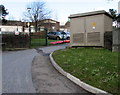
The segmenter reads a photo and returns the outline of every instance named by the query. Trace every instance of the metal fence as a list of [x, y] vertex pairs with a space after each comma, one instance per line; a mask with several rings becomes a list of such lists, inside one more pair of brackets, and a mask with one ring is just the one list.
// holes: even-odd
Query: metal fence
[[31, 46], [32, 47], [43, 46], [47, 45], [47, 36], [46, 31], [41, 31], [43, 32], [39, 32], [31, 33], [31, 38], [30, 36], [31, 40], [31, 44], [30, 42]]

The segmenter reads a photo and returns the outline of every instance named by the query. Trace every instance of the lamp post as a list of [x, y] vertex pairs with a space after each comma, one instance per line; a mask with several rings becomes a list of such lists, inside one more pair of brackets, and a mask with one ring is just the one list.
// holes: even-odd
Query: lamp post
[[31, 48], [31, 31], [30, 22], [28, 22], [29, 34], [29, 48]]
[[[31, 48], [31, 32], [30, 21], [28, 21], [29, 34], [29, 48]], [[27, 8], [29, 15], [30, 13], [31, 8]]]

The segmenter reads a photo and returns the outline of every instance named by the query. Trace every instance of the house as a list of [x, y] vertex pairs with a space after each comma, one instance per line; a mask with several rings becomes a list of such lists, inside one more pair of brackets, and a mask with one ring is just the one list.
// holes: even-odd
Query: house
[[[60, 22], [50, 19], [46, 19], [44, 20], [40, 20], [37, 24], [37, 32], [44, 31], [45, 27], [48, 31], [48, 32], [52, 31], [56, 31], [60, 30]], [[36, 23], [32, 22], [30, 24], [31, 26], [34, 30], [35, 33], [35, 26], [34, 28], [35, 24]]]
[[66, 32], [70, 32], [70, 21], [67, 21], [65, 24], [65, 30]]
[[70, 32], [70, 21], [68, 21], [64, 24], [66, 25], [61, 25], [60, 27], [60, 31]]
[[49, 19], [44, 19], [46, 20], [41, 20], [38, 24], [39, 29], [47, 28], [48, 30], [48, 32], [53, 31], [59, 31], [60, 29], [60, 22], [59, 22], [55, 20]]
[[[44, 20], [40, 20], [37, 24], [37, 32], [38, 32], [44, 31], [45, 27], [48, 31], [48, 32], [52, 31], [56, 31], [60, 30], [60, 22], [50, 19], [46, 19]], [[30, 22], [31, 30], [31, 32], [35, 32], [35, 23], [34, 22]], [[28, 29], [27, 30], [28, 26], [28, 22], [24, 22], [24, 31], [26, 32]]]
[[[29, 25], [28, 24], [30, 23], [31, 28], [31, 32], [35, 32], [35, 26], [34, 28], [35, 24], [34, 22], [25, 22], [23, 21], [24, 22], [20, 21], [8, 20], [7, 23], [3, 24], [0, 25], [0, 31], [5, 33], [9, 33], [17, 31], [27, 33], [29, 33], [29, 26], [28, 28]], [[43, 31], [44, 31], [44, 28], [47, 28], [49, 33], [49, 31], [56, 31], [60, 29], [60, 23], [57, 21], [50, 19], [44, 19], [46, 20], [42, 20], [38, 22], [38, 30], [37, 28], [38, 32]]]
[[64, 31], [65, 29], [65, 25], [60, 25], [60, 31]]
[[12, 21], [7, 21], [7, 22], [3, 24], [1, 22], [0, 27], [0, 31], [3, 33], [11, 33], [16, 31], [23, 32], [23, 25], [22, 27], [23, 23], [21, 21], [17, 21], [11, 20]]

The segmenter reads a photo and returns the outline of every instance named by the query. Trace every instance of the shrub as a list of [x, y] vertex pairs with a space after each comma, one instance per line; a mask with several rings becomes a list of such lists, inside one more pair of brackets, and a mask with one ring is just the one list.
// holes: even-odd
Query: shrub
[[6, 48], [25, 48], [29, 46], [29, 37], [26, 33], [26, 35], [22, 34], [18, 35], [10, 34], [3, 34], [2, 37], [2, 41], [3, 45], [2, 43], [3, 49]]

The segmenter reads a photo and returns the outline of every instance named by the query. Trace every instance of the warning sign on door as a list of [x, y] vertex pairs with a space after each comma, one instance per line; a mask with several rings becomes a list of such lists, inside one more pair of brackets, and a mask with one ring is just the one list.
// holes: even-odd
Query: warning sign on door
[[93, 22], [92, 24], [92, 28], [95, 29], [96, 25], [96, 22]]

